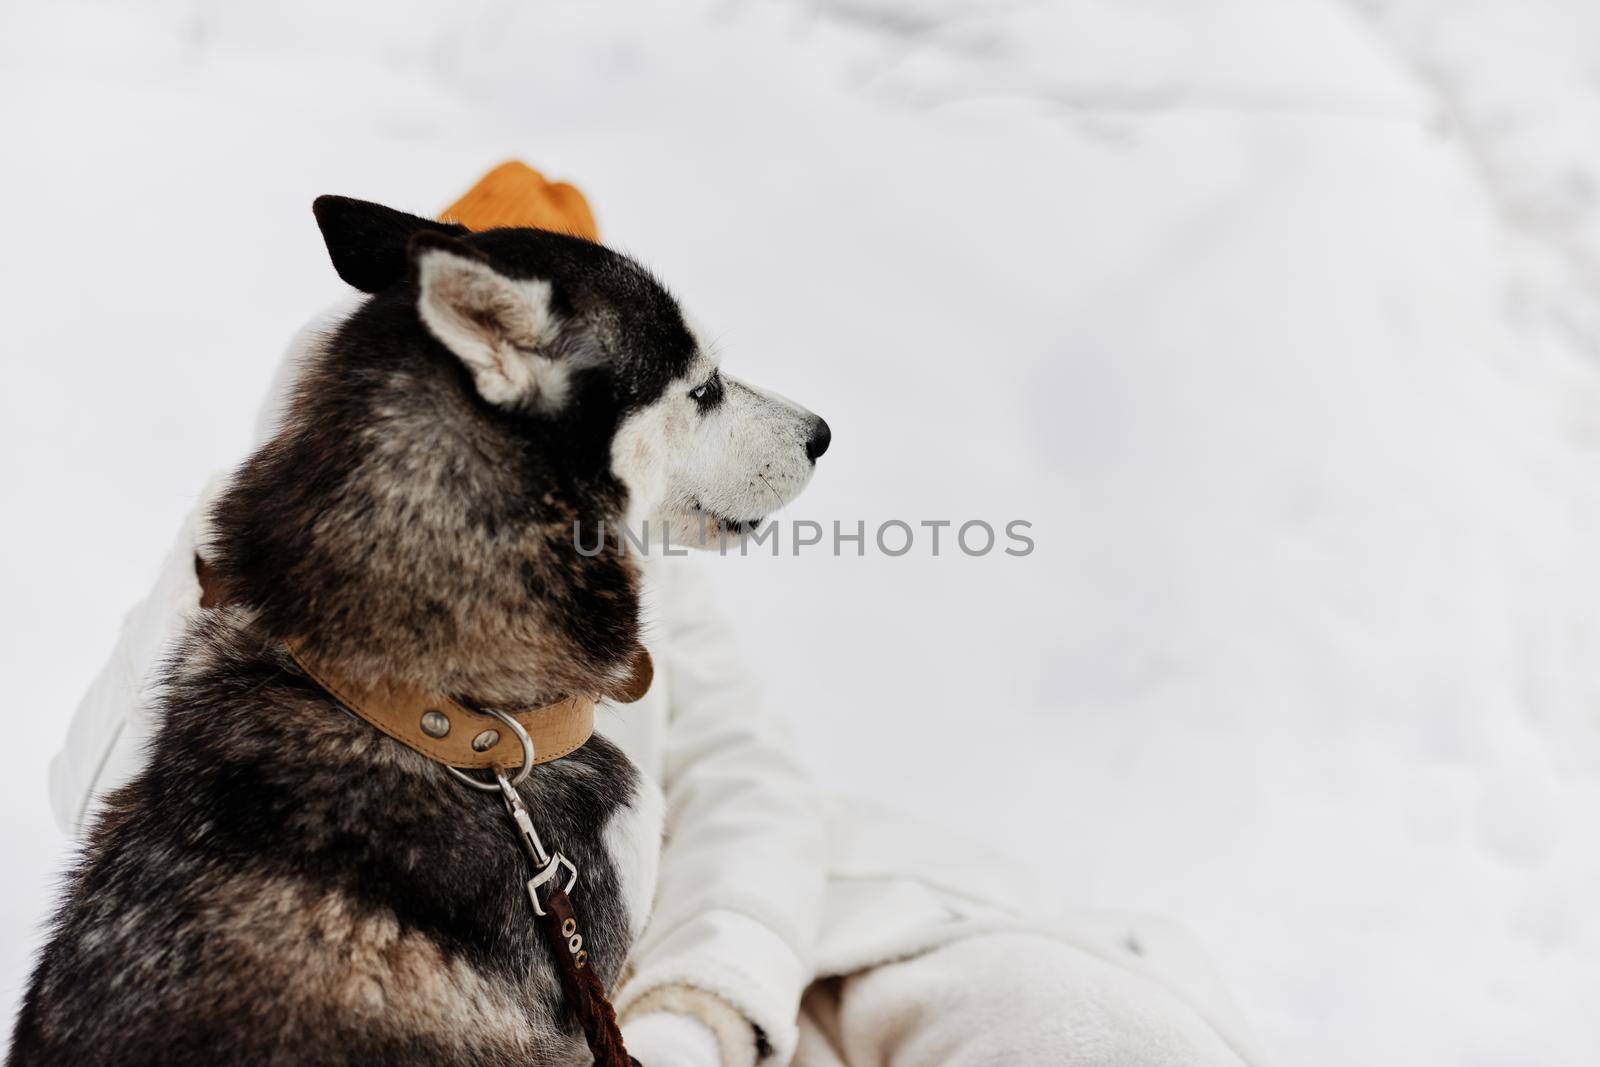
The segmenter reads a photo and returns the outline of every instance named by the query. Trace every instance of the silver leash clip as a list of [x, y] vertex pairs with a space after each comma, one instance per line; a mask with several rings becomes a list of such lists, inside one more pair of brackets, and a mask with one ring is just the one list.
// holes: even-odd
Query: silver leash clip
[[577, 880], [577, 867], [562, 854], [558, 852], [552, 858], [548, 865], [527, 882], [527, 889], [531, 903], [537, 915], [543, 917], [546, 913], [539, 898], [539, 889], [560, 875], [563, 867], [568, 871], [563, 893], [570, 894]]
[[567, 873], [563, 892], [570, 894], [577, 881], [578, 868], [560, 852], [552, 854], [545, 849], [533, 824], [528, 810], [512, 782], [502, 773], [496, 771], [495, 779], [509, 813], [518, 830], [519, 839], [536, 869], [536, 873], [527, 883], [527, 891], [536, 915], [543, 917], [546, 913], [540, 899], [539, 890], [559, 877], [564, 869]]

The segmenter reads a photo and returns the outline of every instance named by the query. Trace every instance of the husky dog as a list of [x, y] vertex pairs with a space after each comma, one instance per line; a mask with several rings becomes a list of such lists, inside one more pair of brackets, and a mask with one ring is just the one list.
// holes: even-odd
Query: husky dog
[[[285, 638], [342, 677], [391, 680], [486, 707], [524, 707], [618, 688], [640, 648], [639, 571], [615, 530], [651, 518], [678, 534], [746, 530], [801, 491], [830, 436], [821, 418], [721, 374], [670, 295], [636, 262], [583, 239], [519, 228], [476, 233], [347, 198], [321, 197], [313, 207], [337, 273], [369, 297], [307, 356], [280, 432], [244, 463], [214, 510], [209, 565], [230, 593], [229, 603], [200, 613], [168, 666], [159, 733], [146, 771], [109, 799], [74, 870], [15, 1027], [11, 1065], [460, 1065], [520, 1067], [588, 1062], [586, 1050], [525, 897], [526, 863], [500, 803], [347, 713], [285, 653]], [[614, 745], [600, 737], [536, 771], [520, 789], [544, 836], [579, 864], [592, 967], [611, 986], [648, 908], [651, 789]]]

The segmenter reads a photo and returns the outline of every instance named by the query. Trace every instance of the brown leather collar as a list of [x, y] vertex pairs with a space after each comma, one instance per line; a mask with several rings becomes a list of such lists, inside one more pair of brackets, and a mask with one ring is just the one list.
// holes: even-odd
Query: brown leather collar
[[[306, 659], [297, 641], [285, 641], [288, 652], [305, 673], [337, 699], [341, 705], [377, 729], [431, 760], [461, 769], [514, 768], [522, 766], [524, 756], [520, 740], [496, 718], [471, 709], [448, 697], [390, 685], [360, 687], [335, 677]], [[593, 733], [595, 700], [585, 697], [570, 697], [549, 705], [507, 712], [528, 734], [534, 745], [534, 765], [541, 764], [564, 757], [584, 745]]]
[[[499, 720], [443, 695], [383, 683], [362, 685], [338, 676], [306, 657], [301, 643], [291, 638], [284, 643], [295, 664], [351, 713], [425, 757], [448, 766], [465, 769], [514, 768], [522, 766], [524, 755], [520, 740]], [[572, 696], [552, 704], [505, 712], [522, 726], [534, 744], [534, 765], [555, 761], [583, 746], [593, 734], [596, 697]], [[623, 704], [642, 698], [653, 680], [653, 665], [647, 652], [639, 650], [630, 679], [610, 699]], [[208, 564], [197, 553], [195, 566], [202, 590], [201, 606], [216, 607], [228, 602], [228, 590]]]

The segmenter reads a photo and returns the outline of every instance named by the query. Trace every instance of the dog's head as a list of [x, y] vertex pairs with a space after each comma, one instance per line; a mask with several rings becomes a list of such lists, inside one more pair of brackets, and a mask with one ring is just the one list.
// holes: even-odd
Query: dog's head
[[609, 469], [627, 491], [626, 520], [671, 523], [678, 540], [693, 542], [707, 525], [741, 533], [793, 499], [808, 482], [816, 460], [828, 447], [831, 431], [822, 419], [788, 400], [722, 374], [717, 358], [686, 320], [675, 300], [646, 270], [625, 256], [584, 240], [533, 230], [500, 230], [477, 234], [361, 201], [322, 196], [314, 207], [336, 269], [347, 282], [368, 293], [381, 293], [409, 279], [417, 316], [440, 346], [467, 368], [479, 397], [500, 410], [536, 419], [610, 429]]
[[[217, 510], [218, 559], [240, 595], [276, 633], [317, 636], [324, 654], [357, 660], [350, 670], [434, 675], [447, 662], [455, 691], [493, 700], [492, 669], [512, 659], [575, 692], [594, 677], [563, 676], [560, 659], [596, 661], [603, 672], [623, 670], [636, 639], [636, 582], [632, 564], [614, 535], [597, 556], [577, 549], [596, 542], [601, 526], [669, 526], [680, 544], [748, 529], [801, 492], [830, 437], [824, 421], [794, 404], [725, 376], [667, 291], [633, 260], [587, 240], [543, 231], [511, 228], [477, 233], [356, 200], [322, 196], [313, 206], [334, 266], [342, 279], [371, 296], [308, 359], [278, 436], [252, 457]], [[548, 645], [546, 656], [528, 656], [528, 643]]]

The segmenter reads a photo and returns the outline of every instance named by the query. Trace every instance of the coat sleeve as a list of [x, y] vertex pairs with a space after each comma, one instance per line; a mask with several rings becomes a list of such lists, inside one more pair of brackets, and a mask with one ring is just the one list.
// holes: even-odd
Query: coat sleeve
[[[699, 560], [659, 559], [661, 603], [658, 631], [666, 652], [669, 717], [663, 785], [667, 804], [666, 829], [654, 914], [634, 954], [631, 976], [619, 994], [617, 1007], [625, 1019], [646, 1010], [690, 1011], [718, 1032], [725, 1067], [771, 1055], [775, 1063], [787, 1063], [796, 1045], [799, 1000], [812, 975], [811, 955], [821, 911], [825, 865], [823, 823], [812, 786], [799, 764], [785, 727], [761, 708], [759, 696], [737, 650], [730, 621], [718, 611]], [[724, 1003], [755, 1028], [741, 1031], [757, 1054], [738, 1056], [716, 1011], [694, 1008], [694, 1004]]]
[[155, 731], [156, 684], [164, 653], [199, 608], [199, 586], [193, 563], [207, 509], [222, 483], [222, 476], [214, 477], [183, 524], [150, 593], [126, 615], [111, 655], [81, 700], [69, 726], [66, 741], [50, 763], [49, 786], [53, 814], [60, 829], [75, 837], [85, 830], [97, 799], [133, 778], [143, 767], [148, 743]]

